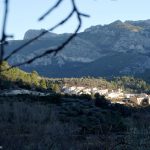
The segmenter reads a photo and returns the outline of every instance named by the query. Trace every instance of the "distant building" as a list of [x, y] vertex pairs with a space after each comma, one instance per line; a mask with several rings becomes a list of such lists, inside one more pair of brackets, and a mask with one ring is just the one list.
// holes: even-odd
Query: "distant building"
[[121, 101], [118, 101], [114, 102], [110, 102], [113, 104], [125, 104], [125, 102]]
[[137, 104], [138, 105], [142, 105], [140, 104], [145, 103], [150, 104], [150, 99], [148, 95], [144, 93], [140, 93], [142, 94], [137, 94], [134, 96], [130, 97], [131, 101]]
[[[108, 89], [98, 89], [97, 87], [87, 88], [89, 87], [77, 86], [73, 86], [69, 87], [65, 85], [62, 89], [62, 91], [63, 93], [72, 95], [73, 94], [77, 95], [86, 94], [90, 95], [93, 94], [99, 93], [101, 95], [105, 95], [106, 97], [107, 98], [112, 100], [116, 100], [115, 103], [125, 104], [126, 103], [132, 103], [130, 104], [134, 103], [138, 105], [140, 105], [144, 103], [145, 104], [150, 104], [150, 95], [148, 95], [144, 93], [138, 94], [134, 94], [130, 93], [124, 94], [122, 89], [120, 89], [112, 90], [110, 93]], [[122, 100], [122, 101], [119, 100], [123, 99]]]
[[108, 98], [112, 99], [116, 98], [117, 99], [123, 98], [124, 96], [124, 94], [121, 89], [117, 89], [119, 90], [112, 90], [112, 92], [109, 92], [107, 95]]
[[83, 94], [86, 94], [91, 95], [91, 89], [87, 88], [89, 89], [84, 89], [83, 92]]
[[130, 99], [131, 97], [135, 97], [137, 95], [135, 94], [124, 94], [124, 96], [125, 98]]
[[100, 95], [104, 95], [108, 94], [108, 89], [101, 89], [103, 90], [98, 90], [98, 92]]

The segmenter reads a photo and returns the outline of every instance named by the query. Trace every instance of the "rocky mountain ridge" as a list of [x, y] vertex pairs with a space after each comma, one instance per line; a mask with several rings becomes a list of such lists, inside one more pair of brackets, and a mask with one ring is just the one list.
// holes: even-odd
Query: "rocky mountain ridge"
[[[61, 51], [56, 57], [48, 56], [39, 59], [30, 65], [28, 65], [21, 67], [27, 71], [31, 71], [33, 69], [37, 70], [41, 75], [51, 77], [72, 77], [89, 76], [87, 75], [96, 76], [107, 76], [134, 75], [140, 77], [144, 77], [149, 78], [148, 74], [150, 71], [150, 20], [138, 21], [127, 21], [123, 22], [119, 20], [107, 25], [101, 25], [93, 26], [80, 33]], [[70, 34], [57, 34], [49, 32], [38, 40], [32, 43], [27, 47], [23, 49], [10, 60], [10, 63], [17, 63], [31, 58], [35, 55], [41, 53], [48, 48], [57, 47], [61, 43], [68, 38]], [[33, 38], [45, 30], [43, 29], [41, 30], [29, 30], [26, 32], [23, 40], [15, 41], [10, 41], [6, 48], [9, 52], [31, 38]]]

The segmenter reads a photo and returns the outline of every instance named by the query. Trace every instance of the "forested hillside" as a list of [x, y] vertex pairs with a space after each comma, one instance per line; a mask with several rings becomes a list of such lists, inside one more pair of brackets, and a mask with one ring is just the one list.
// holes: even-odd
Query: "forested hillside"
[[40, 77], [36, 71], [32, 71], [32, 73], [28, 73], [20, 69], [15, 67], [15, 68], [10, 69], [9, 70], [10, 66], [7, 62], [3, 62], [1, 67], [2, 71], [0, 74], [1, 88], [1, 89], [19, 87], [27, 88], [31, 89], [29, 88], [46, 88], [46, 84], [45, 80]]
[[119, 88], [121, 88], [125, 91], [128, 91], [138, 93], [144, 92], [146, 93], [150, 93], [150, 84], [145, 81], [141, 79], [128, 76], [119, 77], [115, 77], [111, 79], [104, 78], [100, 77], [96, 78], [88, 76], [89, 77], [75, 78], [45, 78], [40, 76], [36, 71], [32, 71], [31, 73], [28, 73], [16, 67], [17, 68], [7, 69], [11, 66], [6, 62], [3, 62], [2, 66], [2, 70], [3, 70], [0, 75], [1, 85], [1, 89], [16, 88], [18, 87], [23, 88], [29, 89], [44, 90], [52, 90], [56, 92], [60, 92], [62, 87], [65, 85], [74, 86], [94, 87], [96, 87], [102, 89], [107, 89], [111, 90]]

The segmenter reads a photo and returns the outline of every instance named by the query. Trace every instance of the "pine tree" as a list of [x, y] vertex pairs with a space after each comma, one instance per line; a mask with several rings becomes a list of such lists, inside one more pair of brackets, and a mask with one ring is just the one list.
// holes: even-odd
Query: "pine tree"
[[43, 89], [47, 89], [46, 81], [43, 79], [41, 79], [40, 83], [40, 87]]

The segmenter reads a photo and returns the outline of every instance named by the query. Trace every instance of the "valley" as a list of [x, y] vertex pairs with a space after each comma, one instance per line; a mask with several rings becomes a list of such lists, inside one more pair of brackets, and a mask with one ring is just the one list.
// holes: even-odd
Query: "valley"
[[[149, 121], [150, 115], [150, 78], [149, 74], [150, 70], [150, 53], [149, 48], [150, 36], [150, 20], [142, 21], [124, 21], [126, 22], [116, 21], [107, 25], [100, 25], [91, 27], [80, 33], [59, 53], [55, 56], [48, 56], [41, 58], [30, 64], [24, 66], [8, 69], [13, 65], [22, 62], [33, 57], [49, 48], [56, 47], [67, 38], [71, 34], [57, 34], [49, 32], [44, 36], [30, 44], [29, 46], [22, 49], [7, 61], [2, 62], [0, 76], [0, 148], [7, 149], [23, 150], [32, 149], [47, 150], [52, 149], [65, 150], [70, 149], [75, 150], [79, 149], [84, 150], [111, 150], [115, 149], [120, 150], [137, 149], [142, 150], [149, 147], [149, 142], [150, 133], [149, 129], [150, 125]], [[28, 30], [25, 34], [23, 40], [16, 40], [9, 41], [5, 47], [7, 51], [4, 55], [8, 56], [15, 49], [36, 36], [46, 30]]]

